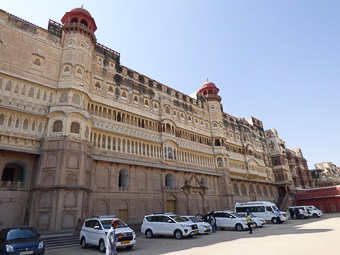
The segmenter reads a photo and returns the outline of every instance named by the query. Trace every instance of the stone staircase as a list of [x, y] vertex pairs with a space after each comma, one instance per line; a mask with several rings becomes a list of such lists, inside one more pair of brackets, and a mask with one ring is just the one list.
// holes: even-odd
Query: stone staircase
[[47, 250], [62, 248], [79, 246], [80, 244], [79, 238], [79, 234], [74, 234], [73, 232], [71, 233], [56, 234], [46, 235], [41, 235], [40, 239], [41, 238], [44, 242], [45, 248]]

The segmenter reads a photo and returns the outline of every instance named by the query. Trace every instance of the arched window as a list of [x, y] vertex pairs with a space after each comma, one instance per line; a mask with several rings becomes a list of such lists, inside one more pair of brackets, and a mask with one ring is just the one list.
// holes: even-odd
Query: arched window
[[72, 18], [71, 20], [71, 23], [78, 23], [78, 18], [74, 17], [76, 18]]
[[96, 90], [97, 89], [101, 89], [101, 86], [99, 82], [96, 82], [95, 85]]
[[79, 134], [80, 132], [80, 124], [77, 122], [72, 122], [71, 125], [70, 132], [73, 133]]
[[113, 95], [114, 94], [113, 87], [111, 86], [109, 86], [108, 91], [109, 94]]
[[263, 192], [264, 196], [268, 196], [268, 191], [266, 187], [267, 186], [263, 186]]
[[63, 92], [60, 96], [59, 101], [59, 103], [67, 103], [68, 99], [68, 95], [67, 92]]
[[3, 125], [4, 123], [4, 114], [0, 114], [0, 125]]
[[118, 186], [121, 187], [128, 187], [129, 182], [128, 177], [128, 170], [124, 169], [121, 169], [119, 172], [119, 181]]
[[28, 119], [25, 119], [23, 125], [23, 129], [26, 130], [28, 129]]
[[166, 114], [169, 114], [170, 116], [170, 107], [166, 106]]
[[249, 192], [250, 194], [255, 193], [255, 191], [253, 185], [250, 184], [249, 187]]
[[257, 194], [258, 196], [262, 196], [262, 192], [261, 191], [260, 186], [257, 186], [256, 190], [257, 188]]
[[136, 95], [134, 98], [134, 103], [137, 103], [138, 105], [138, 97]]
[[78, 94], [74, 94], [72, 98], [72, 103], [77, 104], [79, 105], [80, 103], [80, 96]]
[[241, 187], [242, 195], [247, 196], [247, 192], [246, 188], [244, 184], [241, 184]]
[[217, 158], [217, 163], [218, 167], [223, 167], [223, 162], [222, 158], [218, 157], [220, 158]]
[[145, 100], [144, 103], [146, 107], [149, 107], [149, 103], [148, 100]]
[[122, 98], [124, 99], [128, 98], [127, 97], [125, 90], [123, 93], [122, 91]]
[[234, 194], [238, 196], [241, 195], [239, 193], [238, 186], [235, 182], [233, 186], [234, 188]]
[[85, 20], [83, 19], [79, 22], [82, 24], [86, 26], [88, 26], [88, 22]]
[[61, 120], [56, 120], [53, 124], [52, 132], [61, 132], [63, 127], [63, 124]]
[[215, 139], [215, 146], [221, 146], [221, 142], [220, 139]]
[[175, 182], [174, 177], [173, 175], [169, 173], [169, 175], [168, 173], [165, 177], [165, 186], [168, 187], [175, 187]]
[[5, 87], [6, 92], [7, 91], [11, 91], [12, 87], [12, 82], [10, 81], [8, 81]]

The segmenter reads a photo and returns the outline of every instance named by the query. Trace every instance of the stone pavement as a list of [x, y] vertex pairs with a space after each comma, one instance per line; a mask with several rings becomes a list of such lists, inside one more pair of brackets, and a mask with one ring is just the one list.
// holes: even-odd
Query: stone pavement
[[[132, 250], [120, 249], [118, 251], [120, 255], [219, 255], [223, 254], [252, 255], [318, 255], [332, 255], [340, 254], [340, 213], [322, 215], [324, 216], [318, 219], [290, 220], [285, 223], [277, 225], [269, 224], [266, 227], [255, 230], [253, 235], [249, 235], [247, 231], [239, 232], [232, 230], [219, 230], [217, 233], [179, 240], [168, 237], [159, 237], [148, 239], [141, 235], [137, 236], [137, 243]], [[101, 254], [97, 247], [92, 247], [84, 249], [77, 247], [46, 251], [46, 255], [79, 255]]]

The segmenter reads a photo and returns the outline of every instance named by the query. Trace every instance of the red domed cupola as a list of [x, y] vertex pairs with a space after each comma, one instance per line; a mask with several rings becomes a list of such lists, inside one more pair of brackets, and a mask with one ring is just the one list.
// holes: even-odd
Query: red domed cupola
[[207, 82], [206, 82], [202, 85], [200, 90], [199, 91], [200, 94], [207, 98], [207, 100], [212, 101], [221, 101], [221, 97], [218, 94], [219, 90], [214, 83], [207, 80]]
[[71, 31], [72, 32], [80, 32], [85, 34], [86, 35], [90, 36], [91, 39], [95, 44], [96, 40], [94, 33], [97, 28], [95, 22], [90, 13], [86, 10], [82, 8], [74, 8], [69, 12], [65, 13], [65, 14], [61, 20], [62, 21], [64, 30], [67, 32]]

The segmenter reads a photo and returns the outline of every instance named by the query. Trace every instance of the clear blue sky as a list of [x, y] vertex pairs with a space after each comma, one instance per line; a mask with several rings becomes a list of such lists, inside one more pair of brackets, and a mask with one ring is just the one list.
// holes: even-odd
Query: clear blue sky
[[253, 116], [263, 121], [264, 129], [276, 128], [281, 139], [285, 140], [288, 148], [301, 148], [311, 170], [315, 163], [329, 161], [339, 166], [340, 119], [339, 115], [340, 103], [340, 1], [288, 0], [277, 1], [269, 0], [230, 1], [226, 0], [120, 0], [94, 1], [86, 0], [30, 1], [0, 0], [0, 8], [39, 26], [47, 29], [49, 19], [59, 22], [66, 12], [81, 5], [91, 13], [98, 27], [96, 34], [98, 42], [121, 53], [121, 63], [126, 66], [188, 95], [198, 90], [207, 78], [219, 87], [225, 112], [234, 116], [248, 118]]

